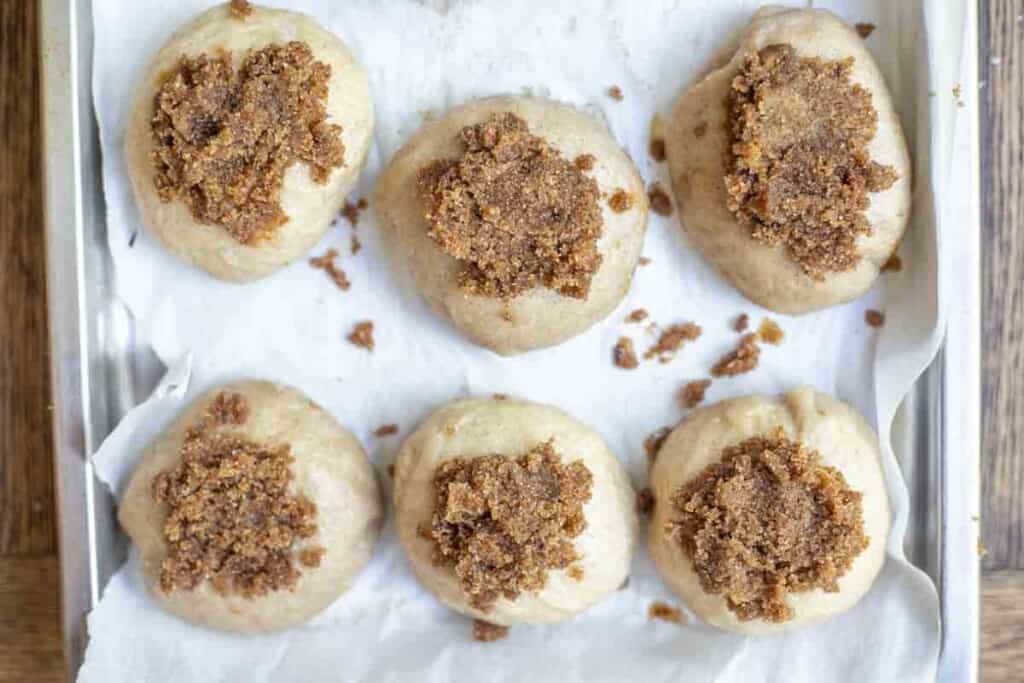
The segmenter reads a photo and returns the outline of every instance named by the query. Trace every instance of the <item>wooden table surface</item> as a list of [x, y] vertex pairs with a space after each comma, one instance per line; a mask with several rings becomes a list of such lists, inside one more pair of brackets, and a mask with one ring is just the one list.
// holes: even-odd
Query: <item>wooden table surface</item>
[[[57, 681], [63, 678], [59, 629], [59, 572], [55, 541], [54, 488], [52, 479], [42, 211], [37, 10], [32, 0], [0, 0], [0, 681]], [[1024, 401], [1018, 400], [1024, 392], [1024, 228], [1024, 0], [982, 1], [989, 51], [982, 55], [984, 222], [984, 352], [983, 475], [985, 571], [982, 589], [982, 679], [986, 681], [1019, 681], [1024, 660]]]

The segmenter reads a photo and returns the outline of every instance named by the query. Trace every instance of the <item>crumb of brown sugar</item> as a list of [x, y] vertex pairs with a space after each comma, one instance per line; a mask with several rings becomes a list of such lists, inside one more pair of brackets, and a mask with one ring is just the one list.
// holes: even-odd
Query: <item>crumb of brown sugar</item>
[[335, 260], [338, 255], [338, 251], [333, 248], [329, 248], [322, 256], [314, 257], [309, 260], [309, 264], [314, 268], [323, 270], [339, 289], [347, 292], [350, 288], [351, 284], [343, 270], [335, 264]]
[[653, 462], [668, 436], [671, 432], [671, 428], [667, 427], [662, 427], [646, 437], [643, 445], [649, 461]]
[[897, 254], [893, 253], [883, 265], [879, 271], [883, 273], [888, 272], [897, 272], [901, 271], [903, 266], [901, 258]]
[[735, 320], [732, 327], [734, 331], [740, 333], [744, 332], [748, 329], [749, 323], [749, 316], [745, 313], [738, 316]]
[[855, 24], [856, 31], [862, 39], [867, 39], [874, 31], [876, 27], [875, 23], [865, 22], [860, 22]]
[[591, 154], [583, 154], [576, 157], [573, 163], [578, 170], [585, 172], [591, 171], [595, 167], [596, 157]]
[[354, 203], [347, 201], [346, 200], [340, 214], [346, 218], [353, 228], [357, 227], [358, 221], [362, 212], [368, 207], [368, 203], [365, 198], [361, 198]]
[[642, 255], [639, 259], [638, 263], [640, 267], [644, 267], [650, 264], [653, 261], [649, 258]]
[[394, 435], [398, 432], [398, 426], [395, 424], [386, 424], [380, 426], [374, 430], [373, 435], [378, 438]]
[[633, 323], [637, 323], [642, 321], [648, 318], [649, 314], [647, 310], [642, 308], [640, 308], [632, 311], [627, 317], [627, 322]]
[[576, 581], [582, 581], [584, 574], [582, 567], [574, 564], [568, 568], [567, 575], [572, 579]]
[[389, 475], [392, 479], [395, 477], [395, 465], [390, 463], [387, 467], [387, 471]]
[[613, 85], [608, 89], [607, 94], [609, 97], [616, 101], [620, 101], [620, 102], [624, 99], [624, 95], [622, 89], [617, 85]]
[[885, 323], [885, 316], [883, 312], [871, 309], [865, 310], [865, 322], [870, 326], [874, 328], [879, 328]]
[[679, 624], [684, 624], [684, 617], [680, 609], [669, 605], [660, 601], [655, 601], [649, 606], [648, 613], [648, 618]]
[[748, 372], [756, 368], [759, 362], [760, 348], [756, 343], [757, 335], [753, 333], [748, 333], [741, 338], [738, 346], [720, 359], [711, 369], [711, 374], [715, 377], [732, 376]]
[[627, 337], [620, 337], [613, 349], [613, 362], [615, 366], [624, 369], [635, 369], [639, 365], [634, 345], [631, 339]]
[[703, 402], [707, 388], [711, 385], [711, 379], [703, 379], [701, 380], [693, 380], [684, 385], [679, 394], [679, 399], [684, 408], [691, 409]]
[[609, 206], [615, 213], [623, 213], [629, 210], [633, 207], [635, 200], [632, 195], [623, 189], [619, 188], [612, 195], [607, 202]]
[[472, 624], [473, 640], [486, 643], [493, 642], [507, 637], [509, 631], [508, 627], [494, 624], [477, 619], [474, 619]]
[[764, 318], [759, 326], [758, 335], [760, 341], [774, 345], [779, 345], [782, 341], [785, 335], [784, 331], [781, 328], [775, 321], [769, 318]]
[[362, 248], [362, 244], [358, 237], [354, 233], [350, 238], [350, 250], [352, 255], [357, 254]]
[[701, 327], [691, 322], [673, 325], [662, 331], [657, 343], [644, 353], [644, 359], [651, 359], [657, 357], [662, 364], [670, 362], [683, 345], [687, 342], [696, 340], [702, 333]]
[[364, 321], [356, 324], [346, 339], [354, 345], [360, 347], [372, 352], [374, 348], [375, 344], [373, 336], [374, 325], [372, 321]]
[[666, 150], [665, 141], [660, 138], [652, 138], [650, 141], [648, 150], [649, 154], [654, 161], [659, 163], [665, 161], [666, 157]]
[[494, 400], [501, 401], [507, 400], [508, 397], [507, 394], [501, 393], [495, 393], [492, 397]]
[[247, 0], [231, 0], [230, 5], [230, 13], [233, 18], [240, 19], [244, 19], [252, 13], [252, 7]]
[[650, 488], [644, 488], [637, 492], [636, 499], [636, 509], [638, 514], [644, 517], [649, 517], [654, 508], [655, 504], [654, 494]]
[[694, 127], [693, 132], [694, 137], [698, 139], [703, 138], [706, 134], [708, 129], [708, 125], [706, 122], [702, 122]]
[[648, 190], [648, 197], [651, 210], [657, 214], [666, 217], [671, 215], [673, 210], [673, 204], [669, 196], [659, 183], [653, 183]]

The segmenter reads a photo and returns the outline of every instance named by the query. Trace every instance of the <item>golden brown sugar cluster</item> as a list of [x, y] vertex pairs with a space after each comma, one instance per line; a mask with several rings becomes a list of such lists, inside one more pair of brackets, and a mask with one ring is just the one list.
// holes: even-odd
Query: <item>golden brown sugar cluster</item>
[[863, 530], [861, 494], [851, 490], [839, 470], [822, 465], [818, 453], [788, 439], [780, 428], [766, 435], [749, 439], [724, 450], [720, 461], [705, 468], [696, 478], [675, 492], [671, 501], [675, 515], [665, 529], [691, 559], [703, 590], [725, 596], [728, 608], [741, 620], [761, 619], [772, 622], [784, 622], [794, 617], [785, 596], [818, 588], [831, 592], [838, 591], [838, 579], [849, 569], [855, 559], [869, 544]]
[[451, 459], [440, 466], [434, 477], [436, 506], [428, 536], [434, 543], [436, 563], [453, 568], [465, 593], [475, 608], [487, 611], [501, 596], [513, 601], [523, 591], [536, 592], [545, 587], [549, 570], [571, 569], [579, 557], [571, 541], [587, 527], [582, 507], [592, 496], [592, 474], [580, 460], [564, 465], [549, 440], [517, 458], [500, 455]]
[[760, 243], [784, 245], [806, 274], [821, 280], [825, 273], [852, 269], [860, 259], [856, 239], [871, 232], [865, 213], [870, 203], [869, 194], [890, 188], [898, 178], [894, 169], [871, 161], [868, 147], [877, 129], [878, 117], [869, 92], [851, 80], [853, 58], [837, 61], [798, 57], [791, 45], [771, 45], [747, 57], [739, 74], [734, 78], [729, 98], [731, 152], [726, 180], [730, 209]]
[[288, 220], [280, 203], [284, 172], [295, 162], [306, 163], [313, 181], [324, 184], [333, 169], [343, 166], [344, 154], [340, 126], [326, 123], [326, 105], [331, 67], [314, 59], [309, 47], [301, 42], [273, 45], [248, 53], [236, 72], [230, 54], [223, 52], [215, 56], [183, 57], [175, 70], [165, 78], [154, 99], [154, 112], [151, 124], [155, 186], [162, 201], [183, 201], [197, 222], [223, 227], [238, 243], [254, 244], [267, 237]]
[[602, 231], [599, 187], [581, 168], [581, 164], [565, 159], [545, 140], [530, 133], [524, 120], [511, 113], [493, 115], [487, 122], [464, 128], [458, 136], [464, 151], [459, 159], [433, 161], [418, 172], [418, 190], [424, 202], [430, 237], [446, 252], [460, 261], [459, 284], [465, 291], [491, 297], [510, 298], [541, 285], [571, 298], [586, 298], [592, 278], [602, 261], [596, 245]]
[[189, 428], [180, 452], [181, 460], [173, 469], [159, 473], [152, 481], [152, 495], [167, 513], [162, 531], [169, 550], [160, 570], [161, 591], [192, 590], [207, 578], [218, 592], [236, 594], [251, 598], [294, 586], [301, 573], [295, 562], [308, 567], [318, 567], [325, 550], [316, 546], [296, 547], [316, 533], [316, 507], [311, 501], [288, 490], [293, 477], [289, 445], [258, 444], [223, 430], [246, 423], [249, 408], [242, 394], [223, 392], [216, 397], [199, 423]]

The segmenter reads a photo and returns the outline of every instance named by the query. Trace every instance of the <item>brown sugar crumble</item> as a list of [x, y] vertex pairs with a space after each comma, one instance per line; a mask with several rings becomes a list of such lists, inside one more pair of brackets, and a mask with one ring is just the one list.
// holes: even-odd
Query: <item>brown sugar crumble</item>
[[648, 435], [645, 439], [643, 445], [649, 461], [653, 462], [656, 458], [661, 448], [671, 432], [671, 427], [663, 427]]
[[546, 585], [549, 571], [568, 568], [580, 559], [571, 541], [587, 527], [582, 506], [591, 499], [593, 478], [589, 469], [579, 460], [564, 465], [550, 440], [515, 458], [497, 454], [471, 458], [455, 458], [440, 464], [433, 480], [436, 504], [429, 534], [434, 543], [434, 561], [440, 566], [451, 566], [472, 606], [486, 612], [501, 596], [512, 601], [523, 592], [537, 592]]
[[874, 31], [876, 27], [875, 23], [865, 22], [860, 22], [855, 24], [855, 28], [857, 32], [862, 39], [867, 39]]
[[719, 462], [709, 465], [694, 479], [674, 492], [671, 503], [676, 517], [666, 524], [666, 536], [678, 543], [692, 561], [703, 590], [724, 596], [729, 609], [742, 621], [760, 619], [777, 623], [792, 619], [792, 611], [786, 602], [786, 595], [820, 588], [830, 593], [839, 590], [838, 580], [850, 567], [854, 559], [868, 547], [868, 538], [863, 534], [862, 495], [850, 489], [841, 471], [822, 465], [818, 453], [788, 439], [780, 427], [725, 449]]
[[758, 337], [762, 342], [774, 345], [779, 345], [784, 338], [785, 334], [781, 327], [775, 321], [770, 318], [764, 318], [761, 322], [758, 329]]
[[632, 311], [627, 317], [627, 322], [634, 323], [641, 322], [645, 320], [649, 317], [649, 313], [646, 309], [640, 308]]
[[591, 154], [583, 154], [576, 157], [573, 162], [576, 168], [585, 172], [591, 171], [595, 167], [596, 157]]
[[665, 141], [660, 138], [652, 138], [649, 143], [648, 152], [652, 159], [656, 162], [660, 163], [665, 161], [666, 157], [666, 148]]
[[880, 272], [897, 272], [901, 271], [903, 266], [901, 258], [897, 254], [893, 253], [883, 265], [880, 270]]
[[350, 238], [350, 251], [352, 255], [356, 255], [362, 248], [362, 244], [356, 235], [352, 234]]
[[649, 257], [641, 256], [638, 261], [639, 266], [642, 267], [649, 265], [652, 261]]
[[687, 409], [693, 409], [704, 400], [706, 391], [712, 382], [709, 378], [700, 380], [693, 380], [684, 385], [679, 394], [679, 400], [682, 406]]
[[530, 134], [525, 121], [512, 113], [493, 115], [487, 122], [463, 128], [458, 137], [464, 150], [460, 159], [435, 160], [418, 171], [418, 192], [424, 202], [430, 237], [446, 252], [460, 261], [459, 283], [464, 292], [508, 299], [541, 285], [568, 297], [584, 299], [602, 259], [596, 246], [603, 227], [598, 200], [600, 193], [596, 182], [541, 138]]
[[375, 342], [373, 337], [374, 325], [373, 321], [364, 321], [356, 324], [353, 329], [347, 337], [347, 340], [354, 345], [365, 349], [372, 352], [375, 346]]
[[217, 592], [251, 598], [294, 586], [300, 573], [295, 560], [303, 567], [318, 567], [325, 549], [315, 546], [297, 548], [316, 533], [316, 506], [304, 496], [290, 493], [293, 457], [287, 444], [256, 443], [224, 430], [246, 424], [249, 405], [240, 393], [220, 392], [197, 423], [187, 430], [176, 467], [157, 474], [151, 482], [151, 494], [166, 512], [161, 534], [168, 547], [158, 580], [162, 592], [194, 589], [207, 579]]
[[279, 204], [285, 170], [294, 163], [306, 163], [313, 182], [324, 183], [332, 171], [345, 163], [340, 126], [326, 123], [326, 105], [331, 67], [314, 59], [308, 44], [292, 41], [286, 45], [273, 45], [247, 53], [237, 73], [232, 66], [231, 55], [224, 51], [215, 56], [183, 57], [176, 68], [165, 78], [154, 99], [151, 133], [154, 149], [150, 156], [155, 169], [154, 182], [160, 201], [182, 200], [198, 223], [221, 226], [238, 242], [251, 245], [261, 242], [289, 219]]
[[633, 342], [629, 337], [620, 337], [613, 348], [613, 362], [615, 366], [624, 369], [636, 369], [639, 363]]
[[575, 581], [581, 581], [584, 577], [584, 570], [577, 564], [569, 567], [566, 573], [569, 577]]
[[380, 426], [373, 431], [373, 436], [377, 438], [381, 438], [397, 434], [399, 430], [397, 424], [386, 424]]
[[871, 231], [864, 211], [869, 207], [869, 194], [890, 188], [898, 178], [894, 169], [871, 161], [868, 146], [876, 133], [878, 116], [872, 104], [871, 93], [850, 79], [854, 59], [835, 61], [799, 57], [791, 45], [771, 45], [749, 56], [733, 82], [729, 98], [731, 153], [726, 181], [730, 209], [740, 223], [748, 227], [754, 239], [765, 244], [782, 244], [807, 275], [821, 280], [825, 273], [851, 270], [861, 258], [855, 240]]
[[871, 309], [865, 310], [865, 322], [870, 326], [874, 328], [879, 328], [885, 323], [885, 317], [884, 313]]
[[333, 248], [329, 248], [322, 256], [310, 258], [309, 263], [311, 267], [318, 269], [323, 270], [339, 289], [346, 291], [350, 290], [351, 284], [346, 274], [341, 268], [336, 265], [335, 260], [338, 255], [338, 251]]
[[618, 85], [613, 85], [608, 89], [607, 93], [610, 98], [616, 101], [623, 101], [624, 97], [623, 91], [621, 89]]
[[508, 636], [509, 628], [506, 626], [502, 626], [483, 621], [475, 618], [472, 623], [472, 636], [474, 641], [488, 643], [503, 639]]
[[231, 0], [229, 7], [230, 13], [233, 18], [240, 19], [244, 19], [250, 15], [251, 15], [253, 8], [247, 0]]
[[760, 348], [756, 342], [757, 334], [749, 333], [742, 336], [736, 348], [725, 355], [712, 367], [711, 372], [713, 377], [733, 376], [751, 371], [756, 368], [759, 362]]
[[341, 214], [350, 224], [353, 228], [357, 227], [361, 213], [368, 208], [368, 201], [364, 198], [360, 198], [354, 203], [350, 202], [346, 200], [341, 210]]
[[671, 199], [668, 194], [659, 183], [653, 183], [648, 190], [648, 197], [651, 210], [657, 214], [666, 217], [671, 215], [673, 211], [673, 204]]
[[636, 497], [636, 509], [638, 514], [645, 517], [650, 516], [655, 506], [655, 500], [653, 492], [650, 488], [644, 488], [637, 492]]
[[662, 331], [656, 343], [644, 353], [644, 358], [648, 360], [657, 357], [661, 363], [669, 363], [685, 343], [699, 338], [702, 333], [702, 327], [692, 322], [672, 325]]
[[615, 190], [608, 200], [609, 207], [616, 213], [623, 213], [630, 210], [635, 205], [635, 199], [630, 193], [620, 188]]
[[739, 333], [745, 332], [748, 328], [749, 324], [749, 316], [744, 313], [738, 316], [735, 320], [733, 326], [733, 330]]
[[666, 603], [659, 601], [652, 602], [648, 609], [648, 619], [657, 620], [678, 624], [683, 624], [685, 620], [681, 609], [671, 606]]

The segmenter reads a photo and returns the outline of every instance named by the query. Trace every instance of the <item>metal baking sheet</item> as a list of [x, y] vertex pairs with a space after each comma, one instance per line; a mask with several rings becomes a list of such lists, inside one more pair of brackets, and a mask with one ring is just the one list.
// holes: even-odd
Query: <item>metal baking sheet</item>
[[[125, 559], [125, 540], [118, 530], [111, 495], [96, 479], [88, 457], [129, 409], [150, 394], [164, 368], [136, 334], [129, 314], [113, 293], [112, 265], [107, 246], [98, 134], [91, 98], [92, 18], [91, 0], [41, 0], [41, 12], [47, 261], [53, 398], [54, 454], [62, 580], [62, 628], [68, 680], [76, 678], [87, 640], [85, 616], [98, 601], [104, 584]], [[911, 510], [906, 543], [907, 557], [931, 576], [939, 590], [943, 641], [938, 676], [942, 682], [965, 682], [977, 679], [978, 625], [978, 524], [980, 384], [979, 325], [980, 307], [978, 121], [977, 98], [967, 98], [963, 145], [970, 162], [968, 187], [956, 187], [960, 210], [970, 220], [957, 226], [960, 248], [947, 267], [943, 281], [957, 283], [945, 292], [948, 329], [942, 349], [903, 404], [894, 427], [893, 441], [910, 490]], [[978, 6], [968, 10], [968, 41], [962, 86], [965, 93], [977, 87]]]

